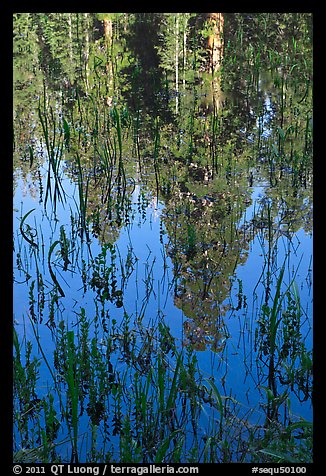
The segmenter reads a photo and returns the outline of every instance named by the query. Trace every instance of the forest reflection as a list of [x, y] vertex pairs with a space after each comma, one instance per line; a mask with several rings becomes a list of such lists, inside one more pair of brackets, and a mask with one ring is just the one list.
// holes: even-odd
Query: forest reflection
[[[185, 323], [186, 338], [201, 350], [212, 339], [217, 350], [230, 280], [238, 264], [245, 262], [251, 242], [262, 227], [271, 226], [263, 211], [258, 223], [241, 223], [241, 218], [251, 203], [251, 192], [254, 182], [266, 184], [266, 197], [271, 203], [269, 219], [274, 227], [286, 221], [287, 233], [293, 233], [301, 227], [311, 231], [311, 209], [310, 168], [302, 165], [295, 171], [293, 166], [303, 147], [306, 157], [311, 146], [308, 127], [301, 146], [297, 133], [309, 119], [310, 103], [300, 101], [305, 93], [296, 78], [296, 74], [307, 75], [304, 71], [279, 71], [277, 64], [272, 72], [264, 71], [264, 56], [273, 54], [272, 50], [259, 51], [259, 57], [250, 57], [251, 44], [243, 45], [247, 60], [238, 67], [231, 57], [233, 36], [237, 34], [236, 24], [242, 17], [230, 16], [224, 21], [224, 14], [133, 14], [131, 22], [127, 14], [61, 14], [61, 24], [50, 16], [46, 23], [41, 14], [16, 15], [15, 93], [15, 166], [37, 189], [40, 183], [40, 170], [31, 159], [44, 157], [44, 144], [38, 120], [37, 98], [41, 90], [49, 119], [58, 113], [70, 124], [69, 139], [61, 129], [62, 141], [69, 141], [63, 164], [65, 174], [73, 180], [79, 176], [73, 159], [82, 149], [83, 185], [87, 193], [87, 219], [94, 233], [103, 243], [116, 241], [127, 217], [135, 184], [142, 182], [150, 193], [164, 202], [163, 222], [169, 235], [168, 253], [179, 277], [175, 292], [175, 302], [190, 320]], [[284, 152], [289, 154], [291, 165], [284, 164], [276, 171], [265, 157], [272, 151], [276, 159]], [[281, 102], [286, 90], [286, 104], [279, 104], [278, 91], [281, 87]], [[300, 108], [306, 108], [306, 114], [297, 114]], [[227, 58], [222, 60], [227, 44]], [[304, 87], [309, 88], [309, 76]], [[55, 129], [50, 132], [54, 140]]]
[[17, 461], [38, 454], [39, 461], [61, 461], [188, 462], [311, 461], [312, 327], [311, 264], [313, 153], [312, 108], [312, 15], [305, 13], [16, 13], [14, 19], [14, 144], [13, 162], [15, 230], [15, 448]]

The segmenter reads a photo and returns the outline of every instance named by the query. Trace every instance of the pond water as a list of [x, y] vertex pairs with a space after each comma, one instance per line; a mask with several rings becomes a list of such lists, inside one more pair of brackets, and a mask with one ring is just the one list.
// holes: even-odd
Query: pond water
[[312, 35], [310, 14], [141, 14], [95, 14], [91, 13], [33, 14], [14, 14], [14, 457], [15, 461], [72, 462], [310, 462], [312, 458], [312, 267]]

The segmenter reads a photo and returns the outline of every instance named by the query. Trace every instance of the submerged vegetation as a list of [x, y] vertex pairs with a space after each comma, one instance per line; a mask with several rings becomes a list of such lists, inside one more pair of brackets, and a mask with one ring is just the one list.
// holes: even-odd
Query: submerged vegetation
[[14, 462], [122, 462], [127, 463], [312, 462], [312, 144], [312, 22], [310, 13], [201, 14], [155, 13], [23, 13], [14, 15], [14, 301]]

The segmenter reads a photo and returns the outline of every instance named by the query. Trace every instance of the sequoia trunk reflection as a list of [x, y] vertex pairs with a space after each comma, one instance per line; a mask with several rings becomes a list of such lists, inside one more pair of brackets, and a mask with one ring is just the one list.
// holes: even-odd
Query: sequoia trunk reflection
[[223, 36], [224, 24], [224, 18], [223, 13], [208, 13], [208, 22], [211, 33], [208, 38], [208, 47], [210, 54], [210, 67], [213, 72], [218, 70], [221, 64], [222, 59], [223, 55], [223, 48], [224, 40]]

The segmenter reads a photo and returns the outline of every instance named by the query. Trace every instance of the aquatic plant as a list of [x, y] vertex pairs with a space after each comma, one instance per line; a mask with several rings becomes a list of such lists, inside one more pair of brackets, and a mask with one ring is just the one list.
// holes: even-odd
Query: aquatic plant
[[[39, 119], [41, 124], [49, 163], [44, 203], [45, 207], [49, 196], [52, 202], [51, 170], [52, 170], [54, 183], [53, 200], [54, 210], [56, 210], [57, 203], [58, 201], [63, 202], [65, 199], [65, 192], [60, 177], [60, 167], [63, 154], [64, 139], [67, 143], [67, 132], [63, 133], [62, 127], [57, 122], [52, 106], [49, 107], [49, 112], [46, 100], [46, 91], [45, 84], [44, 82], [43, 101], [41, 104], [41, 98], [39, 99], [38, 112]], [[65, 139], [63, 137], [65, 133]]]
[[37, 248], [38, 250], [38, 245], [34, 240], [36, 234], [33, 234], [32, 231], [31, 227], [28, 225], [26, 225], [26, 230], [24, 230], [24, 225], [25, 221], [27, 218], [35, 209], [30, 209], [22, 218], [19, 226], [22, 237], [33, 247]]

